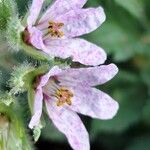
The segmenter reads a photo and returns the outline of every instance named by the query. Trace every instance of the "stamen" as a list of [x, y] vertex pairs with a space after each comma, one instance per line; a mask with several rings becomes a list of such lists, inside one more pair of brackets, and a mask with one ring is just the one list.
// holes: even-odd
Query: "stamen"
[[57, 106], [61, 106], [65, 104], [66, 103], [69, 105], [73, 104], [72, 103], [71, 98], [73, 97], [73, 93], [66, 88], [64, 87], [62, 87], [56, 91], [55, 96], [56, 97], [58, 101], [57, 102]]
[[59, 30], [65, 25], [62, 23], [58, 23], [51, 21], [49, 21], [49, 25], [48, 30], [49, 34], [53, 37], [59, 37], [60, 38], [64, 36], [64, 33], [61, 31]]
[[63, 106], [66, 102], [66, 104], [70, 105], [72, 104], [72, 100], [73, 94], [69, 89], [61, 85], [58, 84], [60, 83], [56, 80], [51, 78], [47, 84], [43, 87], [43, 90], [44, 94], [49, 96], [50, 97], [55, 97], [56, 99], [56, 105], [59, 106]]

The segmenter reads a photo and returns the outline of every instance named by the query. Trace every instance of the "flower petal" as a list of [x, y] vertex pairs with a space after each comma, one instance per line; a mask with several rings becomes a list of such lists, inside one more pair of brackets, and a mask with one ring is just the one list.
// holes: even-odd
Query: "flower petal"
[[50, 69], [50, 71], [46, 74], [40, 77], [40, 82], [37, 88], [40, 88], [46, 85], [48, 81], [51, 76], [55, 76], [63, 71], [57, 66], [54, 66], [54, 67]]
[[90, 148], [89, 143], [89, 139], [88, 134], [81, 120], [76, 113], [69, 110], [65, 109], [62, 107], [60, 107], [56, 106], [55, 102], [51, 100], [47, 101], [46, 100], [46, 105], [47, 111], [49, 116], [52, 120], [54, 124], [59, 130], [60, 131], [65, 134], [68, 139], [69, 142], [71, 146], [74, 150], [89, 150]]
[[33, 129], [32, 128], [39, 125], [40, 121], [40, 119], [42, 112], [43, 97], [42, 88], [40, 88], [36, 90], [34, 102], [34, 113], [29, 124], [29, 128]]
[[69, 57], [72, 57], [73, 61], [82, 63], [83, 64], [87, 65], [91, 65], [95, 66], [104, 63], [106, 59], [106, 55], [105, 51], [101, 48], [85, 40], [76, 38], [76, 39], [57, 40], [53, 40], [47, 39], [44, 41], [46, 49], [45, 51], [47, 51], [49, 55], [62, 58], [65, 59]]
[[30, 26], [34, 25], [37, 19], [39, 14], [42, 7], [42, 5], [44, 1], [45, 0], [33, 0], [31, 7], [29, 11], [29, 15], [27, 19], [27, 23], [29, 27]]
[[47, 26], [46, 24], [49, 22], [47, 21], [54, 20], [55, 17], [63, 14], [75, 8], [82, 8], [83, 6], [87, 1], [88, 0], [57, 0], [52, 4], [54, 5], [50, 6], [41, 18], [39, 22], [41, 24], [45, 23], [46, 26]]
[[60, 16], [55, 19], [56, 22], [63, 22], [64, 24], [64, 26], [62, 30], [64, 33], [65, 37], [76, 37], [85, 34], [89, 33], [95, 30], [104, 22], [106, 17], [104, 11], [102, 7], [98, 7], [98, 8], [78, 9], [75, 9], [70, 11], [65, 14]]
[[110, 80], [117, 74], [118, 70], [117, 66], [114, 64], [110, 64], [108, 65], [103, 65], [94, 67], [82, 68], [78, 68], [76, 69], [70, 68], [62, 71], [59, 76], [58, 79], [65, 84], [65, 83], [72, 82], [75, 84], [81, 84], [87, 86], [94, 86], [98, 85], [103, 84], [108, 81]]
[[73, 93], [74, 91], [74, 96], [72, 99], [72, 105], [68, 107], [74, 111], [78, 112], [82, 114], [90, 116], [94, 118], [103, 119], [109, 119], [113, 118], [116, 114], [118, 110], [119, 106], [117, 102], [113, 100], [110, 96], [103, 92], [95, 88], [86, 88], [85, 86], [83, 87], [76, 87], [72, 88]]
[[43, 33], [35, 27], [28, 27], [28, 29], [30, 36], [29, 42], [30, 40], [30, 42], [35, 48], [40, 49], [45, 49], [45, 46], [44, 45], [42, 35], [43, 37]]
[[48, 73], [40, 77], [39, 81], [40, 79], [40, 81], [37, 87], [35, 95], [34, 106], [34, 115], [33, 115], [31, 120], [29, 124], [29, 126], [32, 130], [33, 127], [38, 125], [40, 121], [40, 119], [42, 112], [43, 96], [43, 92], [42, 87], [47, 84], [48, 80], [49, 80], [50, 76], [52, 76], [56, 75], [61, 72], [61, 70], [58, 66], [54, 66]]

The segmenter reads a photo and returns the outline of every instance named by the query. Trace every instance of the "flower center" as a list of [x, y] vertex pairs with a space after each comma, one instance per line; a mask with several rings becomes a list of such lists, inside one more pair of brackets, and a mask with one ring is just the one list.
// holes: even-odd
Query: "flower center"
[[73, 93], [66, 88], [64, 87], [62, 87], [56, 91], [55, 96], [57, 99], [57, 106], [61, 106], [65, 104], [66, 102], [69, 106], [70, 105], [72, 104], [71, 99], [73, 97]]
[[59, 37], [59, 38], [64, 36], [64, 33], [61, 31], [59, 30], [65, 25], [62, 23], [58, 23], [51, 21], [49, 21], [48, 32], [52, 37]]

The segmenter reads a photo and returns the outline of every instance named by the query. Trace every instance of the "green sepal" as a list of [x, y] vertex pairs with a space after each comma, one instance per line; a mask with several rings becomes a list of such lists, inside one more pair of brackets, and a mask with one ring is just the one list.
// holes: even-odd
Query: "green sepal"
[[26, 44], [23, 40], [23, 33], [24, 32], [20, 33], [20, 38], [21, 36], [20, 43], [20, 49], [21, 49], [28, 55], [36, 59], [44, 61], [48, 61], [48, 62], [52, 60], [52, 58], [43, 52], [31, 46]]
[[[35, 69], [29, 73], [27, 74], [26, 75], [24, 79], [25, 79], [26, 87], [28, 94], [28, 102], [32, 116], [34, 112], [33, 111], [34, 100], [35, 92], [35, 87], [34, 87], [36, 83], [36, 78], [41, 75], [45, 74], [47, 71], [48, 73], [48, 71], [50, 67], [49, 65], [44, 65], [40, 67]], [[34, 128], [33, 131], [33, 137], [35, 142], [37, 142], [41, 134], [41, 130], [45, 125], [45, 121], [43, 117], [42, 116], [39, 124], [39, 125]]]
[[8, 83], [9, 87], [11, 88], [10, 93], [10, 94], [14, 95], [20, 93], [21, 93], [27, 90], [25, 86], [25, 82], [24, 79], [26, 75], [27, 74], [34, 70], [35, 69], [31, 64], [25, 63], [19, 66], [20, 67], [15, 67], [13, 72], [11, 73], [11, 77]]
[[35, 127], [33, 131], [33, 133], [34, 141], [37, 142], [41, 134], [42, 125], [39, 125]]
[[28, 96], [29, 104], [31, 112], [32, 112], [33, 108], [33, 103], [35, 92], [34, 93], [34, 88], [36, 80], [36, 77], [46, 73], [47, 71], [48, 73], [49, 65], [44, 65], [38, 68], [34, 67], [30, 64], [24, 63], [24, 64], [18, 67], [14, 68], [14, 70], [11, 75], [11, 77], [9, 81], [9, 85], [11, 88], [10, 92], [9, 93], [13, 95], [14, 95], [25, 92], [26, 91], [28, 92]]
[[21, 34], [21, 33], [24, 29], [24, 28], [21, 24], [20, 20], [19, 19], [17, 14], [14, 18], [14, 16], [12, 17], [10, 17], [7, 27], [6, 36], [8, 44], [11, 48], [11, 49], [15, 51], [19, 51], [21, 46], [20, 47], [22, 37]]
[[44, 65], [38, 68], [36, 68], [24, 76], [24, 80], [26, 84], [25, 85], [26, 88], [28, 92], [28, 101], [32, 115], [33, 113], [33, 109], [34, 97], [35, 93], [34, 88], [36, 87], [34, 87], [36, 82], [36, 78], [41, 75], [45, 74], [47, 71], [48, 73], [49, 67], [48, 65]]
[[8, 43], [12, 50], [13, 49], [15, 51], [23, 50], [26, 54], [36, 59], [49, 62], [53, 59], [51, 57], [47, 55], [43, 52], [37, 49], [30, 45], [26, 44], [23, 40], [23, 36], [25, 28], [22, 24], [21, 20], [17, 17], [19, 16], [14, 16], [16, 17], [11, 17], [8, 23], [7, 30], [6, 38], [7, 38]]

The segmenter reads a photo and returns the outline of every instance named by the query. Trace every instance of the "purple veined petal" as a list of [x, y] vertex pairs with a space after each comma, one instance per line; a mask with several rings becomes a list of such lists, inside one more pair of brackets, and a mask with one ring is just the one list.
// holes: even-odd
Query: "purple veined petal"
[[78, 115], [74, 112], [66, 109], [65, 108], [56, 106], [56, 103], [54, 101], [50, 100], [48, 101], [46, 101], [46, 106], [49, 117], [53, 122], [54, 124], [58, 129], [60, 131], [65, 134], [71, 146], [74, 150], [88, 150], [90, 149], [89, 142], [89, 137], [87, 131], [84, 126], [81, 120]]
[[43, 34], [43, 33], [35, 27], [28, 27], [28, 30], [30, 35], [30, 39], [29, 40], [32, 45], [36, 48], [38, 49], [42, 49], [44, 52], [43, 48], [44, 50], [45, 48], [43, 41], [43, 36], [42, 38]]
[[87, 1], [88, 0], [56, 0], [47, 10], [41, 18], [39, 22], [40, 26], [42, 24], [41, 28], [42, 26], [42, 28], [46, 28], [48, 24], [47, 25], [48, 21], [53, 21], [56, 17], [65, 13], [69, 11], [70, 10], [77, 8], [82, 8], [83, 6]]
[[36, 90], [34, 102], [34, 113], [31, 119], [29, 124], [29, 128], [32, 128], [30, 129], [34, 128], [34, 127], [39, 125], [42, 112], [43, 97], [42, 88], [40, 88]]
[[64, 24], [64, 28], [63, 26], [62, 30], [64, 33], [65, 37], [76, 37], [85, 34], [89, 33], [95, 30], [104, 22], [106, 17], [104, 11], [102, 7], [98, 7], [98, 8], [78, 9], [75, 9], [70, 11], [65, 14], [58, 17], [57, 17], [55, 21], [58, 22], [63, 22]]
[[48, 81], [51, 76], [56, 76], [63, 71], [57, 66], [54, 66], [54, 67], [50, 69], [50, 71], [46, 74], [40, 77], [40, 82], [38, 86], [38, 88], [40, 88], [46, 85]]
[[59, 78], [60, 82], [63, 82], [63, 84], [70, 82], [72, 82], [74, 84], [81, 84], [87, 86], [94, 86], [106, 83], [107, 82], [113, 78], [118, 72], [118, 69], [116, 65], [114, 64], [110, 64], [108, 65], [103, 65], [94, 67], [82, 68], [75, 69], [71, 68], [67, 69], [62, 71], [58, 77], [58, 80]]
[[46, 49], [45, 51], [47, 51], [49, 55], [56, 57], [59, 57], [65, 59], [69, 57], [72, 57], [73, 61], [78, 62], [82, 63], [80, 64], [95, 66], [104, 63], [106, 59], [106, 55], [105, 51], [101, 48], [85, 40], [77, 38], [73, 39], [69, 39], [59, 40], [55, 40], [47, 39], [44, 41]]
[[31, 7], [29, 11], [29, 15], [27, 19], [27, 23], [29, 27], [30, 25], [30, 27], [35, 24], [36, 21], [39, 15], [40, 11], [42, 7], [42, 5], [44, 1], [45, 0], [33, 0]]
[[75, 111], [82, 114], [95, 118], [102, 119], [112, 119], [116, 114], [118, 110], [119, 106], [117, 102], [110, 97], [110, 96], [103, 92], [95, 88], [90, 88], [83, 86], [77, 87], [72, 88], [73, 93], [74, 91], [74, 96], [72, 99], [72, 105], [68, 107], [74, 111]]

